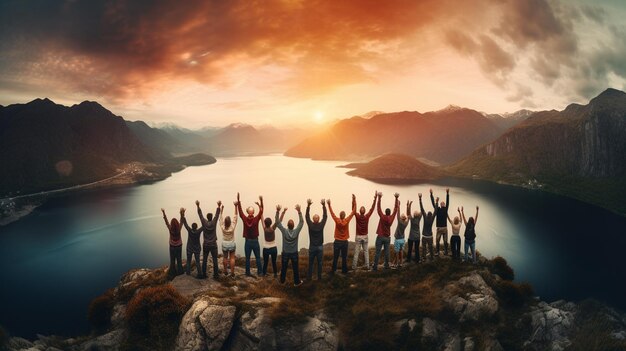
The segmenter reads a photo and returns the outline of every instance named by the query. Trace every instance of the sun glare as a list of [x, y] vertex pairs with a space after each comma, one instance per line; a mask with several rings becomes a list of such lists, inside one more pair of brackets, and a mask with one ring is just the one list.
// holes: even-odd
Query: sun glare
[[313, 118], [315, 122], [320, 123], [323, 121], [324, 117], [324, 113], [321, 111], [315, 111], [313, 115]]

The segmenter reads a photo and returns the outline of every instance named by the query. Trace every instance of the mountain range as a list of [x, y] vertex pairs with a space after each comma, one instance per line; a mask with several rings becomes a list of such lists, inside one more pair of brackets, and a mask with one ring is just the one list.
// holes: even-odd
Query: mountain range
[[477, 147], [495, 139], [510, 125], [517, 123], [522, 119], [521, 115], [510, 119], [506, 116], [488, 117], [477, 111], [452, 105], [442, 110], [424, 113], [413, 111], [377, 114], [370, 118], [354, 117], [340, 121], [329, 128], [310, 137], [285, 152], [287, 156], [317, 159], [344, 160], [370, 158], [389, 153], [401, 153], [429, 160], [438, 164], [449, 164], [459, 160]]

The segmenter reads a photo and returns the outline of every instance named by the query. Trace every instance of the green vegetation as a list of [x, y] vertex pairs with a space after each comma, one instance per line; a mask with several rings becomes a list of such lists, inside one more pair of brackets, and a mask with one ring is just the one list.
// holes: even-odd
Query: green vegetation
[[183, 316], [190, 306], [191, 301], [185, 298], [181, 295], [170, 285], [161, 285], [163, 286], [149, 287], [141, 290], [129, 301], [126, 311], [126, 321], [128, 322], [130, 335], [127, 342], [133, 349], [158, 350], [171, 350], [178, 332], [178, 327]]

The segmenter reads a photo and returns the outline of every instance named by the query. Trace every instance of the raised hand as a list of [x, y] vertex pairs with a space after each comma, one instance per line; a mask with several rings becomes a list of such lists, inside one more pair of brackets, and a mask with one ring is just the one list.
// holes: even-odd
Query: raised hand
[[238, 191], [237, 196], [237, 202], [240, 202], [240, 194]]
[[165, 211], [164, 208], [161, 208], [161, 212], [165, 215]]
[[395, 194], [394, 192], [394, 197], [397, 199], [400, 195], [400, 194], [396, 192]]
[[296, 203], [295, 208], [299, 213], [301, 210], [301, 208], [299, 204], [297, 204]]
[[457, 211], [460, 213], [461, 212], [460, 207], [457, 207]]
[[234, 201], [233, 203], [236, 208], [238, 204], [238, 201]]
[[222, 203], [221, 200], [218, 200], [217, 203], [218, 207], [222, 207]]
[[279, 211], [281, 210], [281, 205], [279, 204], [277, 205], [276, 206], [276, 210]]
[[412, 204], [413, 201], [411, 201], [407, 200], [407, 206], [413, 205]]
[[433, 194], [433, 191], [431, 187], [430, 192], [430, 194]]
[[195, 203], [198, 207], [200, 204], [201, 203], [197, 200], [196, 199]]
[[435, 201], [435, 203], [439, 203], [439, 197], [437, 197]]
[[309, 207], [312, 203], [312, 201], [309, 197], [309, 199], [307, 199], [307, 205], [309, 205]]
[[328, 205], [331, 205], [331, 200], [329, 199], [327, 199], [326, 202]]
[[325, 199], [321, 199], [320, 203], [322, 204], [320, 205], [324, 205], [325, 203]]
[[421, 200], [422, 196], [422, 193], [418, 193], [418, 196]]
[[463, 206], [461, 206], [461, 212], [465, 211], [464, 210]]
[[262, 202], [263, 202], [263, 196], [259, 196], [259, 201]]
[[352, 200], [356, 200], [356, 198], [355, 194], [352, 194]]
[[258, 201], [254, 203], [256, 204], [256, 205], [260, 207], [260, 203]]
[[449, 188], [446, 188], [446, 193], [449, 193]]
[[181, 207], [180, 210], [180, 214], [183, 215], [184, 215], [184, 214], [186, 210], [186, 209]]
[[287, 211], [287, 207], [285, 207], [284, 209], [283, 207], [283, 211], [282, 209], [283, 213]]
[[479, 206], [476, 206], [476, 210], [478, 211], [479, 210]]

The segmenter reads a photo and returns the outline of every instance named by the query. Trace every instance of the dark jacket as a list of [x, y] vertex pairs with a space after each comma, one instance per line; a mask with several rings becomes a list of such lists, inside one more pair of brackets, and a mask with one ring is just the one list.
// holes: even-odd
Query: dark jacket
[[443, 227], [447, 227], [448, 214], [449, 202], [449, 193], [446, 193], [446, 206], [444, 207], [440, 207], [439, 204], [435, 203], [435, 201], [432, 192], [430, 195], [431, 201], [435, 210], [434, 209], [434, 214], [436, 218], [436, 227], [440, 228]]
[[306, 211], [306, 220], [309, 232], [310, 243], [310, 247], [323, 246], [323, 235], [324, 227], [326, 223], [327, 219], [327, 210], [325, 205], [323, 205], [323, 214], [322, 218], [319, 223], [314, 223], [310, 217], [310, 205], [308, 205]]
[[423, 219], [423, 228], [422, 235], [424, 236], [431, 237], [433, 233], [432, 230], [432, 226], [435, 219], [435, 215], [431, 213], [429, 216], [425, 211], [421, 200], [420, 198], [420, 207]]
[[217, 246], [217, 240], [216, 229], [218, 221], [220, 214], [220, 207], [217, 208], [214, 216], [210, 222], [203, 216], [202, 210], [198, 206], [198, 214], [200, 218], [202, 224], [203, 236], [204, 240], [203, 241], [203, 246], [208, 246], [210, 247]]
[[199, 227], [195, 230], [189, 226], [185, 217], [183, 217], [182, 222], [184, 226], [188, 232], [188, 237], [186, 249], [189, 252], [194, 253], [198, 253], [201, 251], [200, 236], [202, 234], [203, 228]]

